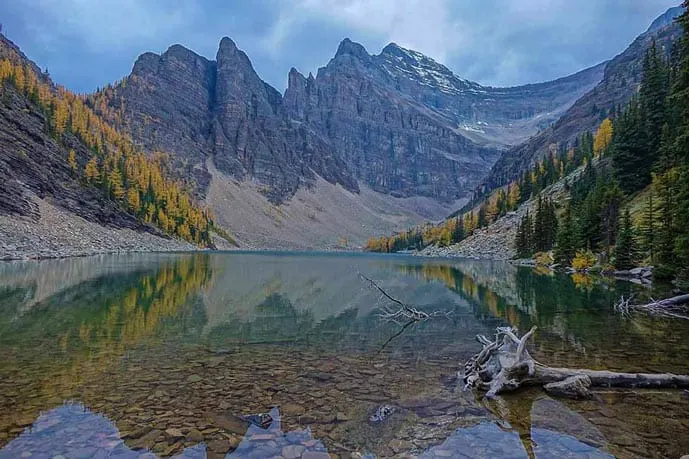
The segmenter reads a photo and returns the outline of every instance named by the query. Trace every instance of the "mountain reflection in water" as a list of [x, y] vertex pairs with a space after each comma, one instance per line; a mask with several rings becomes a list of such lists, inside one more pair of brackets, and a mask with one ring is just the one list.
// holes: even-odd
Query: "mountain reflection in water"
[[[125, 444], [115, 424], [102, 415], [92, 412], [80, 404], [66, 404], [40, 415], [38, 419], [20, 435], [0, 450], [0, 459], [11, 459], [23, 457], [42, 458], [111, 458], [136, 459], [157, 458], [155, 454], [140, 446], [129, 447]], [[517, 432], [493, 422], [484, 421], [474, 426], [457, 429], [448, 439], [420, 454], [419, 458], [486, 457], [498, 459], [527, 457], [576, 457], [581, 454], [589, 458], [609, 458], [613, 456], [578, 440], [572, 436], [537, 427], [531, 429], [531, 440], [535, 446], [527, 452]], [[242, 440], [233, 452], [227, 454], [225, 458], [262, 458], [285, 457], [290, 458], [307, 457], [311, 459], [330, 459], [325, 446], [319, 439], [312, 439], [310, 428], [283, 433], [278, 408], [273, 408], [270, 413], [273, 421], [266, 429], [250, 424]], [[199, 459], [208, 457], [208, 447], [204, 442], [183, 449], [177, 441], [190, 429], [169, 429], [165, 433], [170, 439], [170, 445], [163, 455], [181, 459]], [[564, 416], [577, 417], [574, 413], [566, 412]], [[558, 404], [551, 400], [544, 400], [552, 404]]]
[[[689, 438], [675, 434], [688, 428], [689, 401], [677, 391], [599, 391], [595, 400], [555, 402], [538, 391], [527, 391], [490, 403], [455, 389], [458, 365], [478, 350], [474, 336], [508, 324], [524, 330], [538, 324], [539, 330], [529, 351], [538, 360], [551, 365], [637, 371], [686, 373], [689, 354], [685, 324], [646, 317], [622, 319], [610, 307], [620, 294], [663, 296], [662, 292], [611, 280], [548, 275], [502, 263], [367, 255], [199, 253], [126, 255], [0, 265], [0, 447], [5, 458], [32, 451], [32, 458], [59, 455], [60, 433], [69, 432], [85, 457], [96, 450], [163, 456], [199, 454], [210, 457], [265, 455], [270, 448], [294, 446], [281, 455], [328, 452], [349, 458], [352, 453], [368, 453], [380, 457], [404, 454], [444, 457], [469, 448], [468, 456], [502, 457], [595, 456], [677, 457], [689, 451]], [[358, 278], [358, 271], [375, 280], [391, 295], [423, 311], [446, 311], [450, 314], [404, 328], [378, 319], [379, 308], [390, 303]], [[238, 417], [267, 411], [279, 405], [282, 417], [267, 432], [253, 425], [249, 442]], [[394, 414], [383, 423], [373, 425], [367, 420], [381, 404], [395, 407]]]

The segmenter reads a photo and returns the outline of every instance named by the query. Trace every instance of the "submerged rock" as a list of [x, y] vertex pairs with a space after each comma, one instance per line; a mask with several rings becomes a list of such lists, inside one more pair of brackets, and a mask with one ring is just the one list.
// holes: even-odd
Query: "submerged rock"
[[591, 382], [590, 378], [585, 375], [575, 375], [577, 376], [572, 376], [562, 381], [547, 384], [543, 387], [549, 394], [557, 396], [579, 399], [584, 399], [591, 398], [592, 395], [589, 389]]
[[378, 423], [383, 422], [391, 416], [395, 411], [395, 407], [388, 405], [382, 405], [376, 410], [374, 414], [369, 417], [369, 421], [373, 423]]

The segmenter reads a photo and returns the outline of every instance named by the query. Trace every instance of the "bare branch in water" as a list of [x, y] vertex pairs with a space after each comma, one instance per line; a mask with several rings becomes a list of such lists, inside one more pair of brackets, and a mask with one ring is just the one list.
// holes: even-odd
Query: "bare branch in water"
[[642, 312], [654, 316], [689, 320], [689, 295], [682, 295], [658, 301], [650, 297], [651, 302], [644, 304], [633, 304], [633, 295], [626, 299], [623, 295], [615, 306], [615, 310], [623, 316], [628, 318], [634, 312]]
[[[358, 271], [358, 276], [363, 280], [369, 283], [371, 287], [376, 289], [385, 297], [394, 303], [399, 305], [399, 309], [393, 309], [389, 307], [382, 307], [379, 316], [382, 319], [402, 325], [398, 320], [410, 321], [414, 322], [419, 321], [424, 321], [434, 317], [442, 316], [449, 317], [452, 311], [435, 311], [430, 314], [412, 307], [393, 297], [389, 294], [373, 280], [364, 275]], [[404, 328], [409, 327], [407, 323]]]

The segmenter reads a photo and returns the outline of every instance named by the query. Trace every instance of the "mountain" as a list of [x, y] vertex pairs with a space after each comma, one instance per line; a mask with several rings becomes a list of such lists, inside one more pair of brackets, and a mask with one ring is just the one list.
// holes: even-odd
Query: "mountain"
[[353, 191], [358, 189], [356, 181], [348, 175], [344, 165], [325, 151], [325, 147], [303, 127], [293, 126], [285, 115], [281, 94], [261, 80], [255, 72], [247, 56], [227, 37], [221, 41], [215, 62], [210, 61], [179, 45], [171, 46], [164, 54], [145, 53], [138, 58], [129, 77], [118, 85], [95, 96], [97, 108], [101, 95], [107, 100], [111, 121], [128, 130], [137, 141], [150, 151], [159, 150], [172, 154], [183, 174], [193, 178], [201, 195], [205, 194], [211, 182], [205, 161], [211, 157], [218, 170], [238, 179], [251, 178], [266, 186], [266, 195], [277, 204], [295, 193], [300, 184], [314, 184], [314, 172]]
[[460, 78], [444, 66], [419, 53], [390, 43], [377, 55], [370, 55], [362, 46], [347, 39], [342, 41], [333, 59], [314, 76], [290, 70], [284, 96], [260, 79], [246, 54], [229, 38], [222, 38], [215, 60], [207, 59], [177, 44], [161, 54], [145, 53], [138, 58], [129, 77], [88, 97], [90, 106], [148, 150], [170, 153], [175, 172], [195, 186], [195, 193], [213, 209], [221, 223], [249, 245], [279, 247], [333, 246], [338, 239], [350, 239], [360, 244], [368, 235], [401, 230], [407, 225], [441, 218], [461, 204], [488, 173], [503, 148], [516, 144], [549, 125], [582, 94], [602, 79], [603, 64], [552, 82], [509, 88], [490, 88]]
[[672, 45], [681, 35], [683, 29], [672, 20], [684, 11], [679, 7], [671, 9], [654, 21], [647, 31], [638, 37], [627, 49], [607, 63], [602, 81], [572, 105], [553, 125], [521, 144], [505, 151], [496, 163], [480, 188], [481, 193], [494, 189], [507, 183], [516, 178], [536, 161], [558, 146], [570, 144], [583, 132], [595, 130], [602, 120], [619, 106], [624, 106], [637, 91], [642, 77], [643, 58], [653, 43], [666, 54], [670, 54]]
[[[46, 130], [48, 123], [45, 113], [11, 84], [1, 84], [0, 119], [0, 204], [0, 215], [11, 215], [36, 220], [40, 218], [39, 207], [36, 198], [49, 200], [58, 206], [96, 223], [117, 228], [145, 229], [133, 217], [120, 210], [95, 189], [84, 189], [72, 175], [66, 160], [66, 148], [74, 149], [79, 158], [86, 158], [87, 148], [74, 136], [67, 136], [63, 145], [55, 141]], [[48, 77], [20, 51], [15, 44], [0, 35], [0, 60], [6, 59], [14, 64], [26, 66], [46, 84], [52, 85]]]
[[539, 122], [547, 124], [547, 120], [600, 80], [602, 65], [565, 79], [543, 84], [504, 89], [490, 88], [459, 78], [444, 66], [417, 52], [391, 44], [385, 47], [379, 55], [371, 55], [360, 45], [346, 38], [340, 45], [334, 58], [313, 77], [306, 78], [294, 70], [290, 74], [284, 100], [291, 118], [311, 125], [322, 137], [327, 138], [335, 151], [342, 156], [353, 174], [377, 191], [398, 196], [426, 196], [442, 200], [456, 199], [466, 195], [466, 190], [489, 169], [498, 154], [496, 147], [518, 141], [535, 133]]
[[[126, 250], [187, 250], [193, 248], [192, 244], [169, 238], [166, 234], [190, 240], [189, 235], [176, 232], [178, 224], [161, 225], [157, 218], [146, 219], [133, 203], [134, 187], [123, 188], [120, 160], [130, 160], [128, 169], [130, 173], [161, 172], [140, 152], [136, 152], [124, 136], [104, 124], [93, 112], [86, 109], [81, 98], [58, 86], [19, 50], [17, 46], [0, 34], [0, 259], [78, 255]], [[184, 210], [178, 215], [183, 219], [189, 217], [187, 210], [199, 211], [183, 192], [173, 193], [168, 176], [157, 175], [156, 180], [165, 187], [170, 199], [184, 199]], [[96, 173], [91, 182], [84, 176], [86, 165], [92, 160]], [[165, 209], [154, 208], [165, 219]], [[132, 189], [125, 202], [124, 193]]]
[[378, 55], [370, 55], [362, 46], [347, 39], [342, 41], [334, 58], [314, 76], [304, 76], [292, 68], [284, 96], [258, 77], [248, 57], [228, 38], [222, 38], [215, 62], [208, 60], [177, 44], [161, 55], [146, 53], [139, 57], [128, 79], [93, 96], [96, 101], [102, 96], [111, 110], [121, 115], [121, 119], [110, 117], [149, 150], [162, 150], [173, 154], [181, 167], [198, 181], [200, 194], [205, 195], [209, 182], [206, 160], [211, 159], [218, 170], [239, 180], [252, 179], [265, 186], [267, 196], [278, 205], [291, 197], [301, 185], [312, 186], [316, 175], [356, 193], [360, 182], [379, 192], [399, 197], [424, 196], [449, 203], [464, 196], [486, 174], [497, 157], [497, 147], [517, 143], [556, 119], [563, 110], [602, 78], [602, 64], [572, 76], [551, 82], [512, 88], [489, 88], [457, 77], [450, 70], [422, 54], [390, 44]]
[[663, 14], [654, 20], [647, 30], [647, 33], [651, 33], [674, 23], [675, 19], [679, 17], [684, 12], [684, 8], [682, 6], [678, 6], [669, 9]]

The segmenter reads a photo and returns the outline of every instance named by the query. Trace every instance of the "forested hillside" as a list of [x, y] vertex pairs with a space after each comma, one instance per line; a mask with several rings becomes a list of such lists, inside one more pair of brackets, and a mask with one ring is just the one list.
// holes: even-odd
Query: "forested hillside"
[[[678, 20], [684, 29], [684, 35], [675, 41], [669, 53], [662, 52], [654, 42], [643, 56], [639, 90], [626, 106], [616, 108], [599, 126], [596, 133], [583, 133], [572, 146], [553, 152], [517, 180], [495, 191], [475, 207], [451, 218], [442, 225], [429, 225], [392, 237], [369, 241], [369, 250], [392, 251], [423, 247], [430, 244], [447, 245], [460, 242], [479, 228], [485, 227], [523, 205], [535, 210], [524, 214], [517, 229], [515, 240], [517, 255], [522, 258], [553, 250], [554, 261], [561, 266], [588, 269], [598, 265], [599, 269], [626, 270], [641, 264], [655, 265], [655, 277], [673, 279], [685, 286], [689, 281], [689, 150], [689, 15], [685, 12]], [[566, 191], [555, 203], [543, 190], [555, 183], [561, 183]]]
[[[47, 75], [29, 61], [8, 41], [2, 38], [0, 58], [0, 86], [4, 112], [15, 127], [4, 129], [14, 142], [22, 142], [24, 133], [29, 137], [46, 136], [52, 140], [49, 146], [43, 138], [27, 153], [8, 147], [2, 163], [3, 187], [15, 190], [2, 194], [6, 200], [3, 213], [26, 215], [36, 213], [30, 200], [22, 197], [21, 183], [25, 184], [40, 196], [51, 195], [66, 208], [100, 224], [145, 228], [150, 224], [169, 235], [203, 246], [211, 244], [210, 233], [213, 223], [210, 213], [196, 204], [188, 193], [184, 184], [175, 179], [167, 167], [165, 154], [159, 153], [149, 156], [135, 146], [129, 137], [119, 132], [97, 115], [85, 103], [85, 98], [53, 84]], [[109, 212], [120, 213], [134, 218], [129, 224], [126, 217], [97, 217], [102, 210], [85, 211], [77, 196], [68, 201], [70, 194], [60, 188], [63, 183], [71, 190], [84, 189], [84, 194], [102, 203], [94, 206], [110, 208]], [[30, 133], [28, 127], [34, 120], [42, 124], [42, 132]]]

